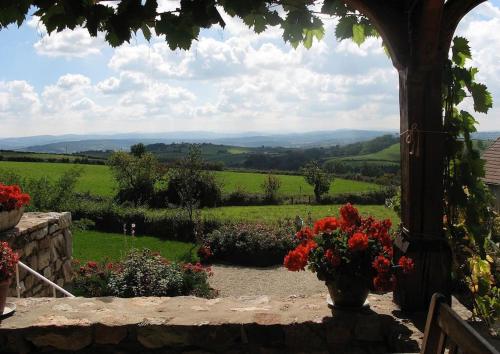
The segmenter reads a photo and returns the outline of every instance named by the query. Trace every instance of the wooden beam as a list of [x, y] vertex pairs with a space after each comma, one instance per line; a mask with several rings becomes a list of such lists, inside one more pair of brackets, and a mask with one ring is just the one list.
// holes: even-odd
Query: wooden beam
[[416, 4], [409, 15], [411, 19], [410, 26], [415, 28], [412, 32], [411, 44], [414, 44], [409, 48], [415, 54], [411, 56], [418, 62], [410, 63], [423, 69], [428, 68], [433, 65], [441, 65], [437, 57], [438, 49], [440, 42], [440, 37], [442, 22], [442, 18], [444, 6], [444, 0], [422, 0]]
[[389, 1], [371, 0], [344, 0], [347, 5], [353, 9], [358, 11], [369, 19], [381, 36], [389, 51], [394, 66], [398, 69], [402, 68], [408, 60], [409, 48], [407, 37], [407, 22], [405, 13], [402, 7], [397, 7], [393, 5]]
[[441, 59], [443, 60], [447, 58], [452, 39], [458, 25], [464, 16], [477, 6], [486, 1], [487, 0], [449, 0], [444, 4], [442, 26], [440, 34], [440, 48], [439, 48]]

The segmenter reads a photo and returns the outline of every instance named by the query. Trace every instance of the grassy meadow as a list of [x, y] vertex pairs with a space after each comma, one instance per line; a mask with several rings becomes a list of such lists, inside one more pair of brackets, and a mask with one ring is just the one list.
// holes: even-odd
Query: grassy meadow
[[73, 258], [82, 261], [115, 261], [121, 259], [130, 249], [135, 248], [141, 249], [146, 248], [159, 253], [168, 260], [175, 261], [190, 261], [197, 260], [197, 246], [191, 243], [167, 240], [163, 240], [152, 236], [137, 236], [133, 237], [120, 234], [99, 232], [97, 231], [75, 231], [73, 234]]
[[[224, 221], [232, 221], [274, 223], [280, 220], [295, 218], [297, 215], [306, 220], [310, 215], [313, 220], [327, 216], [337, 216], [341, 205], [337, 204], [331, 205], [279, 205], [257, 206], [236, 206], [205, 209], [202, 210], [202, 215], [207, 218], [212, 218]], [[399, 223], [399, 218], [395, 212], [388, 208], [382, 205], [357, 205], [361, 215], [366, 216], [370, 215], [376, 218], [385, 219], [390, 218], [395, 226]]]
[[[81, 168], [83, 172], [77, 184], [77, 192], [90, 192], [91, 194], [105, 196], [114, 196], [116, 185], [111, 172], [107, 166], [97, 165], [68, 164], [35, 162], [22, 162], [0, 161], [0, 170], [7, 170], [28, 178], [40, 178], [45, 176], [50, 179], [56, 179], [66, 171], [73, 167]], [[217, 177], [223, 185], [223, 193], [228, 194], [240, 188], [249, 193], [262, 193], [261, 185], [266, 177], [266, 174], [225, 171], [215, 171]], [[280, 193], [285, 196], [300, 195], [313, 195], [313, 188], [305, 182], [303, 176], [285, 175], [279, 175], [282, 182]], [[381, 186], [371, 183], [336, 178], [333, 183], [330, 190], [331, 195], [346, 193], [357, 193], [378, 190]]]

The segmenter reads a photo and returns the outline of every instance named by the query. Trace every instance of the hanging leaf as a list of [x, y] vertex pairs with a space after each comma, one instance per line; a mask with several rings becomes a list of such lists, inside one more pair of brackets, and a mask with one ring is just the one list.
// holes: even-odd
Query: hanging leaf
[[483, 84], [473, 83], [470, 90], [473, 98], [474, 104], [474, 109], [476, 112], [487, 113], [489, 109], [493, 107], [493, 101], [491, 93], [487, 89], [487, 87]]
[[460, 67], [464, 66], [467, 59], [471, 59], [471, 52], [470, 47], [466, 38], [462, 37], [456, 37], [453, 39], [452, 54], [452, 59], [454, 63]]
[[145, 23], [141, 28], [142, 32], [144, 36], [147, 41], [150, 41], [152, 34], [151, 36], [151, 32], [149, 28]]
[[353, 35], [353, 41], [359, 46], [364, 42], [366, 38], [365, 34], [365, 30], [363, 25], [361, 24], [354, 24], [353, 27], [352, 31]]

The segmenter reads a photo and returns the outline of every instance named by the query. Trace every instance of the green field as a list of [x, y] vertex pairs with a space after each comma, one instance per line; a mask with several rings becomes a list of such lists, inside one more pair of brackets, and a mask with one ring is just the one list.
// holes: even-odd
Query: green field
[[[268, 206], [238, 206], [203, 209], [202, 216], [218, 219], [222, 221], [246, 221], [268, 223], [274, 223], [280, 220], [289, 219], [294, 219], [297, 215], [306, 220], [310, 213], [312, 220], [327, 216], [337, 216], [341, 205], [272, 205]], [[360, 205], [356, 207], [364, 217], [370, 215], [376, 218], [383, 219], [390, 218], [395, 226], [399, 223], [399, 218], [395, 212], [385, 206], [379, 205]]]
[[128, 236], [126, 237], [120, 234], [106, 233], [94, 231], [77, 231], [73, 233], [73, 258], [85, 262], [90, 260], [95, 261], [115, 261], [121, 258], [132, 248], [139, 248], [137, 249], [147, 248], [153, 251], [158, 252], [167, 259], [173, 261], [192, 261], [197, 259], [196, 253], [197, 249], [194, 244], [190, 243], [166, 240], [162, 240], [151, 236], [138, 236], [134, 237]]
[[[50, 179], [54, 179], [61, 175], [66, 171], [75, 166], [82, 169], [83, 173], [77, 184], [77, 191], [82, 192], [89, 192], [92, 194], [106, 196], [114, 196], [116, 185], [111, 172], [107, 166], [97, 165], [64, 164], [54, 163], [22, 162], [0, 161], [0, 170], [5, 170], [14, 172], [24, 177], [33, 178], [40, 178], [45, 176]], [[222, 182], [224, 193], [228, 194], [240, 188], [249, 193], [262, 193], [261, 185], [266, 177], [266, 174], [222, 171], [216, 171], [216, 176]], [[305, 182], [303, 176], [285, 175], [280, 175], [282, 183], [280, 193], [287, 196], [298, 195], [313, 195], [313, 188]], [[378, 190], [381, 186], [371, 183], [336, 178], [330, 189], [330, 194], [355, 193]]]

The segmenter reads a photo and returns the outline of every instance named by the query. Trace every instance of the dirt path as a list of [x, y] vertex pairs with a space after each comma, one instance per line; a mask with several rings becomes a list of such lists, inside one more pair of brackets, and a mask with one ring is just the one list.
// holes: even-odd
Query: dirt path
[[309, 295], [328, 292], [325, 285], [317, 279], [316, 275], [308, 271], [295, 272], [291, 272], [282, 267], [254, 268], [220, 265], [215, 265], [211, 267], [214, 274], [209, 280], [212, 287], [219, 290], [220, 297], [233, 296], [256, 295], [289, 296], [287, 295]]

